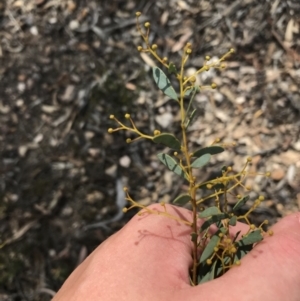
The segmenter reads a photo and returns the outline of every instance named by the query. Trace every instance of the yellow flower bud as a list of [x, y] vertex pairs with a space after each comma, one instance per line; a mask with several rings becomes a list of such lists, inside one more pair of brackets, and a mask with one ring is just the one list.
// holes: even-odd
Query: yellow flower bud
[[142, 46], [138, 46], [137, 49], [140, 53], [143, 49], [143, 47]]
[[126, 113], [128, 114], [125, 114], [125, 118], [128, 119], [130, 118], [130, 114]]
[[207, 265], [211, 265], [212, 264], [212, 260], [211, 259], [207, 259], [206, 261]]
[[270, 229], [267, 233], [271, 236], [275, 233], [271, 230]]
[[124, 192], [127, 192], [128, 191], [128, 187], [123, 187]]
[[211, 70], [210, 69], [210, 67], [208, 66], [204, 66], [204, 70], [207, 71]]
[[196, 78], [197, 77], [193, 76], [190, 78], [190, 82], [194, 83], [195, 81], [196, 83]]
[[114, 119], [114, 115], [110, 115], [109, 117], [110, 119]]
[[250, 157], [248, 157], [247, 160], [247, 162], [252, 162], [252, 158]]
[[262, 196], [258, 196], [260, 197], [258, 198], [260, 201], [264, 201], [265, 197], [264, 199], [264, 196], [260, 195]]
[[147, 28], [149, 28], [150, 27], [150, 23], [148, 22], [147, 22], [143, 25]]
[[192, 45], [189, 41], [186, 45], [187, 48], [190, 48]]
[[205, 56], [205, 60], [208, 61], [211, 59], [210, 56]]
[[188, 54], [188, 55], [192, 53], [192, 51], [189, 47], [187, 50], [186, 48], [186, 54]]
[[112, 127], [111, 129], [110, 127], [108, 130], [108, 133], [112, 133], [113, 131]]
[[167, 56], [166, 58], [165, 56], [162, 60], [164, 61], [162, 62], [167, 62], [168, 60]]
[[122, 209], [123, 213], [125, 213], [129, 210], [125, 207]]
[[136, 12], [136, 17], [140, 17], [141, 16], [141, 12]]
[[212, 89], [216, 89], [217, 87], [218, 86], [214, 83], [212, 83], [211, 86]]
[[233, 246], [230, 250], [231, 253], [235, 254], [237, 251], [238, 250], [234, 247]]
[[158, 46], [155, 44], [154, 44], [151, 46], [152, 50], [156, 50]]
[[234, 53], [235, 51], [232, 47], [229, 51], [230, 53]]
[[132, 139], [131, 138], [127, 138], [126, 141], [126, 143], [131, 143]]
[[239, 260], [238, 260], [234, 263], [238, 266], [240, 266], [241, 265], [241, 261]]

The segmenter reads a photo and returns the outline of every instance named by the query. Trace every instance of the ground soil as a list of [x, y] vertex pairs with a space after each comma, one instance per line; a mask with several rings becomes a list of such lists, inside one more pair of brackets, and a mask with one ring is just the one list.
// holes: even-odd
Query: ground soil
[[142, 43], [135, 27], [135, 11], [142, 11], [142, 21], [151, 21], [151, 40], [157, 44], [159, 52], [178, 63], [178, 54], [187, 41], [193, 44], [193, 55], [187, 67], [191, 72], [202, 65], [204, 56], [219, 57], [232, 47], [236, 50], [223, 71], [214, 71], [198, 78], [204, 84], [217, 83], [218, 89], [205, 91], [196, 98], [196, 105], [201, 113], [190, 129], [191, 146], [199, 148], [210, 144], [218, 137], [229, 144], [236, 141], [237, 147], [230, 147], [199, 175], [203, 180], [213, 176], [225, 164], [241, 169], [247, 156], [253, 156], [252, 173], [271, 171], [270, 180], [256, 175], [248, 182], [253, 186], [252, 197], [262, 193], [267, 201], [252, 216], [257, 223], [267, 218], [273, 223], [287, 214], [299, 210], [300, 200], [300, 94], [298, 89], [300, 82], [300, 1], [261, 1], [249, 0], [177, 1], [111, 0], [107, 1], [61, 0], [7, 0], [0, 2], [0, 300], [50, 300], [73, 269], [98, 245], [127, 222], [135, 212], [124, 215], [120, 211], [125, 204], [122, 186], [127, 185], [136, 200], [145, 205], [162, 200], [170, 202], [186, 185], [161, 166], [156, 159], [157, 147], [146, 141], [128, 145], [124, 142], [128, 136], [123, 131], [110, 136], [106, 129], [117, 126], [108, 118], [111, 113], [122, 120], [125, 113], [130, 112], [140, 129], [148, 133], [157, 127], [163, 131], [172, 131], [178, 123], [178, 110], [175, 104], [158, 92], [152, 79], [150, 66], [154, 61], [138, 53], [136, 47]]

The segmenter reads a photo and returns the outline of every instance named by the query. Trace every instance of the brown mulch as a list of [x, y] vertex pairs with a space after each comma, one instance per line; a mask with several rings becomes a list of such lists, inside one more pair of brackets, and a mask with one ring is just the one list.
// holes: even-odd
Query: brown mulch
[[193, 43], [193, 56], [188, 66], [190, 72], [202, 65], [204, 55], [220, 56], [233, 46], [236, 50], [224, 71], [211, 71], [200, 76], [202, 84], [217, 83], [218, 89], [205, 91], [197, 96], [195, 104], [201, 113], [190, 129], [191, 146], [198, 148], [209, 145], [218, 137], [229, 144], [234, 141], [238, 144], [216, 157], [201, 177], [205, 179], [217, 172], [223, 164], [232, 165], [239, 171], [248, 155], [253, 157], [252, 172], [272, 171], [270, 179], [257, 176], [248, 181], [254, 187], [251, 196], [264, 195], [266, 200], [253, 217], [258, 222], [268, 217], [272, 224], [282, 217], [300, 208], [300, 65], [300, 1], [223, 0], [219, 1], [151, 1], [15, 0], [0, 2], [0, 231], [0, 300], [49, 300], [73, 269], [101, 242], [124, 225], [135, 212], [124, 215], [120, 211], [125, 204], [122, 187], [127, 184], [133, 197], [145, 205], [162, 200], [169, 202], [186, 186], [159, 164], [156, 158], [157, 146], [145, 141], [126, 145], [127, 133], [107, 134], [107, 128], [115, 125], [107, 118], [111, 113], [121, 119], [126, 112], [130, 112], [141, 130], [151, 132], [156, 128], [172, 132], [178, 122], [178, 109], [174, 103], [158, 92], [151, 78], [151, 71], [146, 63], [154, 64], [152, 60], [136, 51], [141, 42], [135, 28], [135, 11], [142, 11], [144, 20], [151, 20], [151, 40], [158, 45], [160, 53], [178, 61], [177, 53], [187, 41]]

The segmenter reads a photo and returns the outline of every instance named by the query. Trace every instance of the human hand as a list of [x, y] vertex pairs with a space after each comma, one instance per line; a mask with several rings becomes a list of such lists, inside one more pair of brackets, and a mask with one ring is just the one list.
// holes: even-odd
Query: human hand
[[[267, 237], [242, 259], [240, 266], [234, 267], [221, 277], [192, 288], [189, 281], [189, 268], [192, 263], [192, 244], [190, 238], [191, 228], [174, 220], [154, 214], [137, 215], [123, 228], [104, 242], [71, 274], [52, 301], [112, 301], [116, 300], [133, 301], [138, 300], [165, 301], [200, 300], [244, 301], [248, 300], [263, 301], [267, 300], [278, 301], [293, 301], [300, 300], [300, 213], [296, 213], [283, 219], [271, 228], [275, 235]], [[168, 212], [186, 219], [191, 219], [191, 211], [166, 204]], [[235, 232], [244, 228], [242, 223], [234, 228]], [[160, 205], [151, 205], [152, 209], [161, 209]]]

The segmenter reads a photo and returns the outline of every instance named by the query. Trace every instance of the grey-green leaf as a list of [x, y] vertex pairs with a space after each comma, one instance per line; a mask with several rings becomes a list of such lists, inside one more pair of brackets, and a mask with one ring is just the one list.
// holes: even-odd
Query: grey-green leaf
[[222, 214], [214, 215], [210, 218], [204, 222], [200, 228], [199, 232], [201, 233], [202, 232], [208, 228], [213, 224], [218, 222], [226, 218], [229, 218], [229, 214], [224, 213], [220, 213]]
[[209, 163], [210, 159], [211, 159], [211, 155], [210, 154], [207, 154], [203, 155], [195, 160], [191, 165], [192, 168], [200, 168], [204, 166]]
[[172, 86], [170, 81], [165, 74], [161, 69], [157, 67], [153, 67], [153, 76], [154, 80], [158, 87], [163, 93], [171, 98], [171, 99], [178, 100], [177, 94]]
[[222, 153], [224, 150], [225, 149], [220, 146], [209, 146], [211, 147], [206, 147], [198, 150], [194, 152], [192, 156], [195, 157], [199, 157], [205, 154], [216, 155], [214, 154]]
[[159, 153], [157, 156], [162, 163], [170, 170], [174, 172], [176, 174], [180, 176], [185, 178], [185, 174], [183, 170], [179, 165], [172, 157], [167, 154], [163, 153]]
[[209, 242], [206, 246], [204, 250], [201, 255], [200, 260], [199, 262], [201, 263], [208, 259], [212, 255], [214, 251], [214, 247], [216, 247], [220, 240], [220, 237], [218, 235], [219, 231], [214, 235], [212, 236]]
[[163, 133], [154, 137], [153, 140], [155, 143], [162, 144], [169, 147], [170, 148], [175, 150], [179, 150], [181, 149], [181, 145], [179, 140], [173, 135], [168, 133]]
[[236, 242], [238, 245], [239, 246], [252, 245], [250, 244], [256, 243], [262, 240], [263, 238], [263, 237], [260, 230], [259, 229], [249, 233], [248, 235], [244, 237], [240, 240]]
[[185, 128], [186, 126], [186, 130], [187, 129], [194, 119], [196, 115], [197, 109], [194, 109], [191, 113], [187, 120], [186, 124]]
[[172, 74], [177, 74], [177, 69], [174, 63], [172, 62], [170, 62], [168, 67], [168, 71], [170, 74], [174, 73]]
[[245, 205], [248, 200], [250, 199], [250, 195], [246, 195], [248, 196], [245, 196], [238, 201], [233, 208], [233, 212], [235, 212], [241, 208], [241, 207]]
[[211, 266], [203, 265], [205, 266], [201, 265], [200, 267], [203, 271], [203, 266], [205, 269], [205, 271], [204, 271], [199, 275], [198, 280], [198, 284], [202, 284], [209, 281], [214, 279], [215, 277], [215, 272], [216, 266], [218, 261], [214, 261]]
[[191, 199], [190, 195], [186, 194], [184, 194], [179, 196], [172, 202], [175, 204], [183, 206], [187, 204], [190, 200]]
[[210, 207], [206, 209], [205, 210], [198, 214], [199, 218], [206, 218], [211, 216], [220, 214], [221, 213], [218, 207], [214, 206]]
[[231, 226], [235, 226], [237, 221], [237, 217], [236, 216], [232, 216], [229, 221], [229, 225]]

